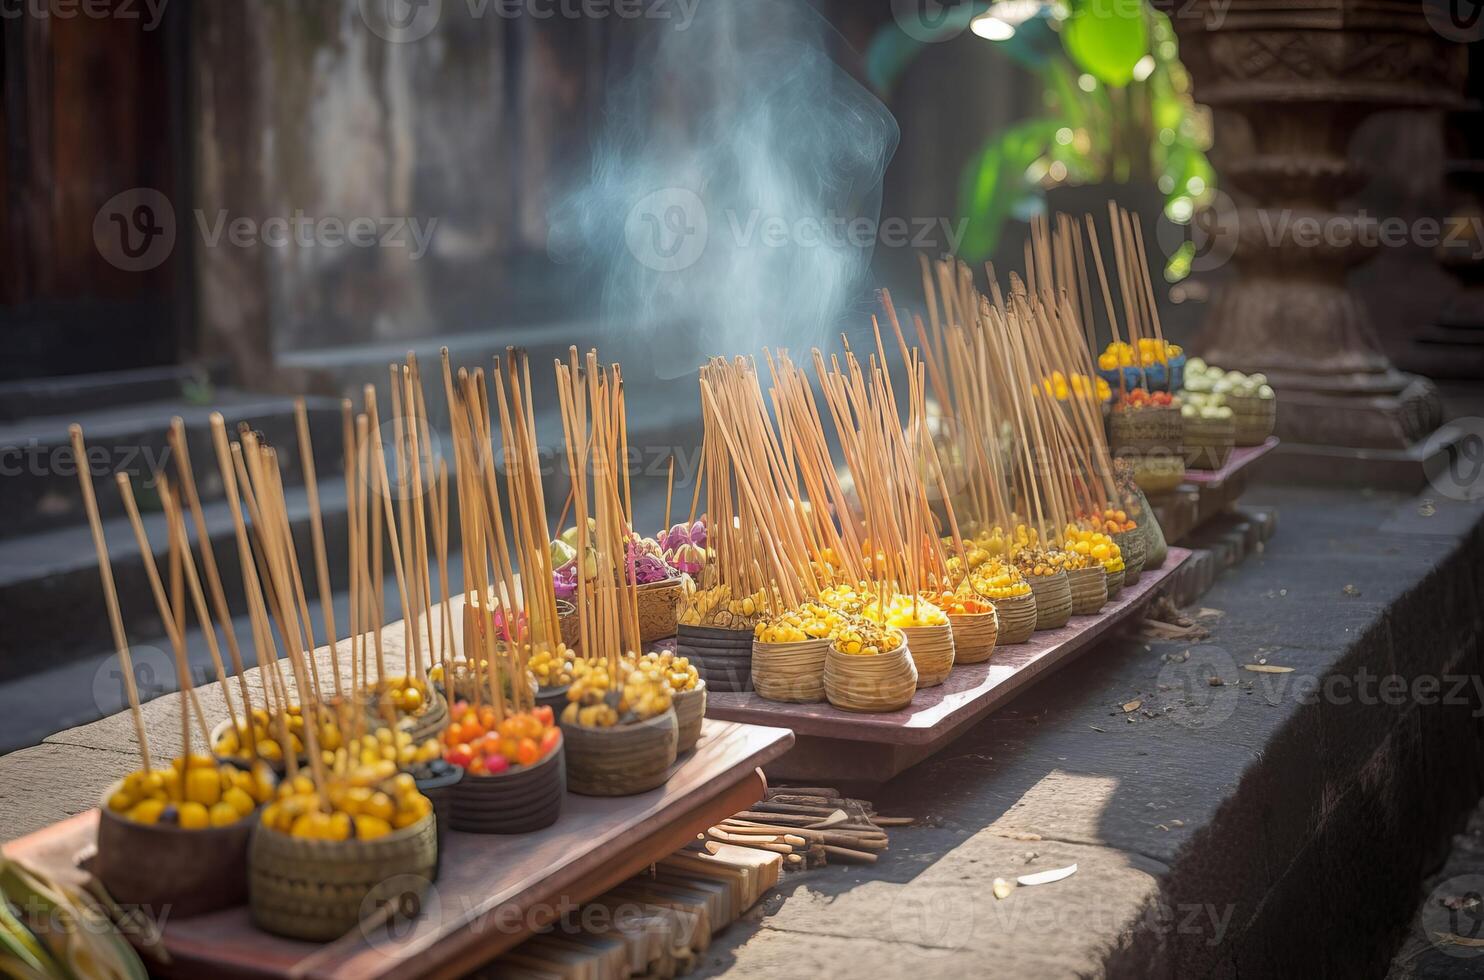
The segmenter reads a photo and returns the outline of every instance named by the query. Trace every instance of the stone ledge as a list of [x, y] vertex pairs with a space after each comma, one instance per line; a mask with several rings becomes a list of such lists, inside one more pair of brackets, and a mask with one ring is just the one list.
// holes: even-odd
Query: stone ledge
[[[1480, 793], [1484, 740], [1474, 687], [1460, 706], [1360, 704], [1359, 676], [1484, 675], [1480, 646], [1484, 543], [1480, 508], [1438, 501], [1433, 512], [1408, 497], [1300, 490], [1253, 490], [1251, 497], [1282, 510], [1284, 531], [1219, 578], [1200, 604], [1223, 612], [1205, 642], [1117, 640], [989, 719], [945, 752], [881, 788], [875, 799], [882, 812], [920, 815], [927, 825], [892, 832], [892, 849], [871, 869], [831, 868], [788, 879], [756, 916], [756, 930], [736, 928], [717, 938], [702, 974], [766, 978], [807, 965], [820, 976], [910, 975], [919, 978], [982, 975], [990, 962], [996, 975], [1170, 977], [1373, 975], [1383, 972], [1415, 900], [1416, 884]], [[993, 899], [989, 881], [1074, 862], [1080, 870], [1067, 880]], [[1264, 659], [1293, 673], [1263, 674], [1241, 669]], [[1323, 679], [1348, 676], [1350, 688], [1324, 697]], [[1230, 528], [1249, 548], [1251, 530]], [[1321, 684], [1317, 703], [1304, 692]]]

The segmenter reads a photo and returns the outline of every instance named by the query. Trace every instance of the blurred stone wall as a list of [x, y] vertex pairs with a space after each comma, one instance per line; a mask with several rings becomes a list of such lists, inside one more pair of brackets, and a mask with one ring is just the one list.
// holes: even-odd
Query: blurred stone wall
[[[402, 0], [264, 0], [250, 4], [212, 3], [193, 7], [191, 76], [194, 172], [192, 212], [177, 216], [193, 243], [205, 352], [232, 357], [250, 381], [269, 381], [274, 352], [407, 339], [488, 327], [492, 322], [554, 315], [546, 253], [545, 213], [556, 163], [581, 159], [580, 145], [612, 45], [608, 25], [591, 19], [504, 18], [499, 3], [433, 2], [410, 7]], [[384, 20], [388, 10], [413, 17], [403, 31]]]

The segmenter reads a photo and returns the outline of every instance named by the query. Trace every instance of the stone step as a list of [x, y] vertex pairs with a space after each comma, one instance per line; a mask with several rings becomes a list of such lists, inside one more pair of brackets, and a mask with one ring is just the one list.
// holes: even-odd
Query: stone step
[[72, 376], [39, 378], [0, 382], [0, 422], [11, 422], [27, 418], [90, 411], [154, 401], [175, 399], [191, 394], [206, 394], [221, 374], [202, 365], [172, 365], [166, 366]]
[[[0, 540], [0, 607], [15, 612], [7, 618], [7, 642], [12, 655], [0, 659], [0, 683], [37, 670], [43, 661], [53, 663], [113, 645], [91, 533], [86, 523]], [[163, 630], [144, 561], [127, 516], [116, 516], [103, 523], [124, 626], [131, 643], [162, 635]], [[234, 612], [246, 613], [233, 520], [225, 499], [203, 503], [203, 514], [228, 601]], [[347, 537], [344, 482], [331, 479], [320, 484], [320, 498], [332, 583], [345, 584]], [[308, 595], [316, 594], [307, 491], [298, 486], [285, 489], [289, 516]], [[158, 511], [141, 516], [160, 576], [168, 583], [165, 517]], [[200, 549], [192, 532], [193, 551], [200, 571]]]
[[[128, 704], [120, 662], [110, 640], [60, 659], [48, 655], [45, 665], [35, 665], [23, 676], [0, 679], [0, 716], [7, 720], [0, 728], [0, 755], [39, 742], [50, 734], [126, 710]], [[170, 644], [160, 633], [158, 616], [153, 617], [154, 633], [141, 623], [141, 637], [130, 644], [135, 680], [142, 701], [148, 701], [177, 689]], [[200, 626], [190, 626], [185, 635], [191, 678], [195, 686], [215, 682], [217, 676]], [[256, 666], [256, 657], [250, 642], [250, 621], [245, 614], [233, 618], [233, 626], [247, 666]], [[384, 584], [388, 623], [401, 618], [400, 600], [394, 577], [389, 573]], [[340, 590], [332, 596], [336, 625], [343, 638], [349, 623], [348, 593]], [[323, 614], [312, 588], [307, 597], [316, 643], [323, 643]], [[450, 589], [457, 592], [462, 586], [460, 557], [453, 554], [450, 558]], [[222, 646], [222, 657], [227, 662], [227, 650]]]
[[[162, 468], [173, 475], [173, 463], [169, 458], [167, 434], [172, 416], [182, 417], [201, 499], [216, 500], [222, 492], [210, 436], [209, 417], [213, 411], [221, 411], [231, 429], [244, 420], [271, 442], [288, 450], [281, 455], [285, 484], [298, 484], [301, 478], [293, 400], [285, 398], [229, 391], [213, 393], [209, 407], [180, 397], [79, 411], [68, 410], [0, 424], [0, 511], [9, 517], [0, 528], [1, 539], [86, 523], [70, 444], [69, 427], [74, 422], [82, 425], [100, 513], [108, 517], [125, 513], [113, 477], [118, 471], [130, 474], [142, 511], [158, 507], [150, 476]], [[342, 438], [339, 404], [332, 399], [314, 398], [307, 403], [317, 469], [339, 471]]]

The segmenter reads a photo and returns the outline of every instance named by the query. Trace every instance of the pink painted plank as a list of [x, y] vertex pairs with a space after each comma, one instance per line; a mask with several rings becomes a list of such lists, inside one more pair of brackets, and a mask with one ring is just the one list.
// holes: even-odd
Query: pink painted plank
[[1096, 616], [1073, 616], [1064, 628], [1035, 633], [1027, 643], [998, 648], [987, 663], [955, 667], [944, 684], [918, 691], [910, 705], [901, 711], [875, 714], [847, 712], [825, 703], [789, 704], [765, 700], [754, 693], [711, 693], [708, 698], [707, 718], [788, 727], [801, 737], [825, 737], [892, 744], [927, 745], [940, 741], [954, 729], [1006, 703], [1041, 676], [1094, 645], [1097, 640], [1130, 619], [1152, 596], [1153, 591], [1190, 553], [1187, 549], [1170, 547], [1163, 568], [1144, 571], [1136, 585], [1126, 588]]
[[1258, 446], [1235, 448], [1225, 464], [1220, 469], [1212, 471], [1187, 468], [1184, 477], [1186, 482], [1201, 485], [1202, 489], [1219, 487], [1239, 472], [1250, 466], [1273, 450], [1279, 443], [1278, 437], [1270, 436], [1264, 443]]

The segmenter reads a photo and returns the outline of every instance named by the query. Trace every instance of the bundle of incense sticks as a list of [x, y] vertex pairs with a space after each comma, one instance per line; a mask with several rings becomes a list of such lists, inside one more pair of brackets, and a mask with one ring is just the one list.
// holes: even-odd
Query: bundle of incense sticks
[[487, 696], [498, 722], [509, 709], [526, 711], [534, 705], [526, 678], [528, 658], [535, 646], [555, 647], [558, 633], [549, 553], [546, 549], [544, 499], [538, 464], [528, 366], [524, 354], [509, 349], [504, 364], [494, 361], [495, 396], [506, 463], [505, 493], [502, 497], [495, 466], [489, 390], [483, 370], [452, 372], [446, 348], [442, 353], [444, 382], [452, 429], [463, 558], [466, 602], [478, 602], [482, 626], [477, 632], [484, 649], [465, 649], [463, 666], [471, 672], [476, 709]]
[[[946, 380], [936, 386], [946, 431], [959, 437], [951, 455], [965, 464], [968, 503], [977, 525], [1010, 527], [1022, 519], [1036, 528], [1041, 541], [1054, 541], [1072, 517], [1098, 513], [1118, 498], [1095, 386], [1080, 394], [1072, 386], [1064, 408], [1047, 396], [1046, 379], [1056, 376], [1096, 378], [1087, 334], [1071, 296], [1081, 295], [1086, 316], [1086, 276], [1080, 274], [1081, 238], [1076, 223], [1063, 219], [1052, 237], [1038, 224], [1029, 255], [1045, 289], [1038, 293], [1012, 274], [1009, 302], [991, 277], [993, 304], [976, 291], [966, 267], [939, 263], [933, 276], [924, 263], [924, 285], [934, 340], [924, 343], [931, 373]], [[1009, 427], [1013, 450], [1006, 459], [997, 425]], [[1100, 254], [1094, 237], [1091, 248], [1101, 270]], [[1053, 283], [1059, 281], [1066, 285], [1053, 294]]]
[[[1097, 350], [1094, 306], [1085, 255], [1091, 254], [1097, 275], [1110, 335], [1115, 343], [1126, 340], [1136, 353], [1136, 363], [1143, 377], [1143, 361], [1137, 357], [1143, 341], [1154, 340], [1161, 364], [1169, 363], [1139, 216], [1110, 201], [1107, 208], [1117, 290], [1124, 323], [1121, 331], [1096, 223], [1091, 214], [1084, 214], [1082, 224], [1066, 214], [1056, 214], [1054, 230], [1044, 217], [1032, 221], [1032, 235], [1026, 246], [1026, 275], [1029, 288], [1049, 305], [1069, 300], [1075, 307], [1085, 332], [1086, 349], [1095, 357]], [[1084, 252], [1082, 230], [1085, 225], [1088, 247]], [[1125, 382], [1120, 371], [1119, 391], [1125, 391]]]
[[[948, 567], [927, 489], [929, 482], [942, 492], [947, 490], [941, 464], [927, 429], [925, 364], [916, 350], [908, 350], [903, 337], [900, 344], [907, 377], [908, 420], [904, 429], [877, 320], [873, 319], [876, 348], [865, 367], [847, 345], [842, 369], [840, 358], [832, 355], [828, 369], [821, 351], [814, 350], [815, 366], [859, 504], [865, 580], [915, 598], [923, 591], [947, 586]], [[949, 521], [961, 551], [956, 516]], [[943, 505], [952, 516], [952, 506], [944, 494]]]
[[[590, 350], [580, 364], [576, 347], [571, 347], [567, 364], [557, 360], [555, 368], [565, 439], [565, 451], [572, 482], [572, 510], [577, 532], [576, 546], [579, 557], [594, 552], [596, 564], [594, 579], [578, 574], [575, 601], [580, 628], [580, 651], [586, 659], [606, 659], [612, 676], [617, 677], [620, 657], [642, 651], [638, 612], [638, 595], [628, 542], [631, 534], [632, 497], [627, 467], [628, 443], [622, 374], [619, 365], [600, 366], [596, 351]], [[549, 566], [545, 578], [551, 582]]]
[[[714, 358], [701, 369], [700, 388], [706, 443], [705, 461], [708, 498], [708, 541], [716, 550], [715, 575], [707, 584], [728, 587], [733, 599], [758, 596], [769, 613], [792, 607], [817, 595], [827, 574], [824, 547], [840, 550], [828, 517], [828, 496], [823, 487], [827, 456], [822, 437], [794, 432], [795, 438], [778, 438], [753, 364], [750, 360]], [[786, 387], [774, 389], [775, 406], [800, 396], [790, 381]], [[817, 415], [811, 421], [796, 413], [795, 426], [817, 424]], [[793, 411], [805, 411], [802, 402]], [[809, 501], [821, 503], [817, 511]]]

